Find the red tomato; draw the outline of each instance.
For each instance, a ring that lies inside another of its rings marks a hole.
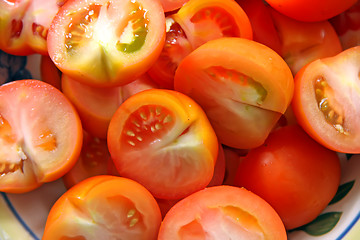
[[[156,87],[154,83],[152,83],[147,75],[143,75],[136,80],[123,86],[104,88],[99,88],[84,84],[74,80],[63,73],[62,78],[62,90],[64,93],[75,106],[80,116],[84,129],[94,136],[99,138],[106,139],[108,127],[111,118],[122,102],[130,96],[140,91]]]
[[[106,140],[91,136],[86,132],[84,131],[83,143],[80,156],[75,165],[62,177],[65,187],[69,189],[70,188],[83,180],[93,176],[102,175],[118,175],[118,174],[109,153]]]
[[[270,12],[279,35],[281,43],[281,55],[288,64],[294,75],[305,65],[317,59],[321,58],[334,56],[342,51],[342,48],[340,40],[336,32],[332,26],[328,21],[308,22],[302,22],[283,15],[272,9]]]
[[[163,7],[165,12],[168,12],[173,11],[178,9],[188,1],[190,0],[160,0],[161,3]]]
[[[38,53],[46,55],[48,54],[46,40],[49,28],[52,20],[58,11],[61,5],[63,5],[66,0],[7,0],[3,1],[0,1],[0,14],[1,18],[0,25],[0,49],[10,54],[17,55],[28,55],[34,53]]]
[[[210,181],[213,175],[215,162],[218,154],[218,143],[215,133],[202,109],[191,99],[180,93],[170,90],[150,89],[134,95],[125,101],[119,108],[111,119],[108,131],[108,145],[111,156],[121,176],[133,179],[145,186],[156,198],[169,199],[179,199],[205,187]]]
[[[252,39],[252,28],[248,17],[239,4],[232,0],[190,0],[180,8],[178,12],[173,15],[174,20],[179,23],[194,49],[198,47],[207,41],[224,37],[240,37],[250,39]]]
[[[281,42],[275,26],[270,12],[270,8],[265,5],[263,0],[236,0],[243,9],[249,18],[252,27],[253,35],[253,40],[263,44],[269,47],[281,55]]]
[[[125,0],[121,1],[101,0],[68,0],[55,17],[50,28],[47,40],[48,44],[49,55],[60,70],[74,79],[89,85],[106,87],[124,85],[138,78],[148,70],[160,54],[165,40],[165,16],[159,0]]]
[[[213,176],[209,184],[207,185],[208,187],[213,186],[222,185],[225,175],[225,156],[223,148],[224,147],[220,144],[219,143],[218,154],[217,159],[214,167],[214,171]]]
[[[60,90],[62,90],[61,87],[61,78],[62,74],[61,72],[52,61],[50,57],[48,56],[44,56],[44,54],[41,58],[40,66],[41,80],[45,82],[50,84]]]
[[[283,59],[274,51],[268,47],[254,41],[242,38],[222,38],[208,42],[196,49],[181,62],[175,74],[175,89],[189,96],[199,103],[205,111],[221,143],[230,147],[246,149],[256,147],[262,144],[269,133],[280,117],[285,111],[290,103],[293,92],[293,79],[291,71]]]
[[[217,186],[204,189],[193,194],[180,201],[173,206],[166,215],[160,227],[158,240],[211,239],[254,239],[283,240],[287,239],[285,228],[280,218],[273,208],[266,202],[258,196],[243,188],[239,188],[231,186]]]
[[[43,183],[53,181],[64,175],[75,163],[80,153],[82,142],[82,129],[80,119],[72,105],[62,93],[50,85],[38,80],[19,80],[0,86],[0,191],[17,193],[29,191],[39,186]]]
[[[156,240],[161,220],[161,215],[158,204],[151,194],[142,186],[138,183],[132,180],[115,176],[102,175],[89,178],[76,185],[62,195],[53,205],[47,218],[44,233],[42,239],[47,240],[76,239],[141,239]]]
[[[360,102],[359,83],[360,61],[360,45],[346,50],[335,56],[314,61],[301,69],[295,78],[295,89],[292,107],[295,115],[299,123],[310,136],[323,145],[337,152],[354,153],[360,153],[360,123],[359,119],[360,113],[360,108],[358,103]]]
[[[265,1],[275,9],[283,14],[300,21],[313,22],[326,20],[339,14],[352,6],[358,0],[341,0],[343,1],[335,0],[319,0],[315,1],[311,0],[267,0]]]
[[[161,53],[158,59],[148,71],[149,76],[161,87],[169,89],[174,89],[174,78],[175,72],[179,64],[185,56],[187,56],[193,49],[188,40],[183,30],[180,26],[171,16],[166,17],[166,39],[165,44]]]
[[[356,4],[355,4],[350,8],[336,16],[330,19],[330,22],[334,27],[336,31],[340,38],[343,48],[346,49],[360,45],[360,1],[358,0]]]
[[[292,125],[281,128],[271,133],[263,145],[250,151],[246,157],[240,162],[235,180],[237,186],[244,187],[249,190],[260,196],[274,208],[280,216],[286,228],[291,229],[301,226],[315,219],[325,208],[332,199],[337,191],[340,181],[341,170],[339,158],[336,153],[326,148],[319,144],[311,138],[297,125]]]

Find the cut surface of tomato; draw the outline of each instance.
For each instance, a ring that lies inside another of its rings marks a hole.
[[[176,203],[166,214],[160,227],[158,240],[163,240],[172,239],[176,240],[197,239],[254,239],[283,240],[287,239],[285,228],[280,218],[273,208],[266,202],[258,196],[244,188],[221,185],[223,186],[210,187],[193,194]]]
[[[333,57],[320,59],[313,62],[301,69],[295,77],[295,89],[292,107],[297,120],[307,133],[317,141],[327,147],[337,152],[354,153],[360,153],[360,121],[359,117],[360,111],[359,105],[360,97],[360,84],[359,80],[360,76],[360,45],[346,50]]]
[[[159,207],[156,201],[146,188],[132,180],[116,176],[102,175],[89,178],[77,184],[62,195],[55,203],[51,209],[47,219],[42,240],[84,239],[143,239],[156,240],[161,220],[161,215]]]
[[[110,122],[108,133],[108,142],[109,150],[120,175],[136,180],[147,188],[156,198],[171,199],[178,199],[188,195],[193,192],[203,188],[209,183],[213,175],[214,167],[218,153],[218,142],[215,134],[205,114],[197,103],[183,94],[170,90],[150,89],[134,95],[125,101],[116,112]]]
[[[53,181],[64,175],[75,163],[80,153],[82,142],[82,127],[79,117],[71,104],[63,94],[54,87],[39,80],[19,80],[0,86],[0,93],[0,190],[6,192],[25,192],[34,189],[43,183]]]
[[[89,85],[109,87],[123,85],[132,81],[146,72],[156,60],[162,49],[165,38],[165,16],[159,0],[127,0],[121,1],[99,0],[84,1],[70,0],[63,6],[55,17],[50,28],[47,40],[48,44],[49,54],[53,61],[60,70],[74,79]]]
[[[285,111],[291,100],[293,92],[293,79],[291,71],[283,59],[273,50],[266,46],[251,40],[240,38],[222,38],[208,42],[196,49],[181,62],[175,74],[174,89],[188,95],[202,106],[214,128],[221,143],[236,148],[246,149],[261,145],[274,125]]]

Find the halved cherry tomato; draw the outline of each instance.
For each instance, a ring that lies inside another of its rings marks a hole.
[[[314,61],[301,69],[295,77],[295,91],[292,105],[294,113],[299,123],[310,136],[323,145],[337,152],[354,153],[360,153],[360,108],[359,104],[360,100],[360,84],[359,80],[360,76],[360,45],[346,50],[335,56]]]
[[[305,65],[317,59],[334,56],[342,51],[342,48],[340,40],[335,30],[327,20],[315,22],[303,22],[288,17],[272,9],[271,10],[271,15],[275,26],[280,38],[281,44],[281,55],[288,64],[294,75]]]
[[[1,34],[0,43],[0,49],[10,54],[17,55],[28,55],[34,53],[39,53],[44,55],[48,55],[47,46],[47,41],[46,41],[48,32],[51,22],[61,6],[63,5],[66,0],[6,0],[4,1],[0,1],[0,36]]]
[[[123,102],[126,99],[137,92],[156,87],[156,85],[151,81],[147,75],[140,76],[138,79],[126,85],[117,87],[101,88],[90,86],[74,80],[63,73],[62,78],[62,90],[63,92],[75,106],[80,116],[84,129],[94,136],[99,138],[106,139],[107,135],[108,126],[113,115],[118,108]]]
[[[69,101],[59,90],[48,84],[38,80],[19,80],[0,86],[0,191],[18,193],[32,190],[37,187],[46,182],[53,181],[63,176],[75,163],[80,153],[82,142],[82,129],[80,120],[77,113]]]
[[[108,149],[106,140],[91,136],[85,130],[83,136],[83,143],[80,156],[75,165],[62,177],[65,187],[68,189],[80,182],[90,177],[100,175],[118,175],[117,171],[111,158]]]
[[[304,132],[298,124],[281,128],[271,133],[262,146],[250,150],[248,154],[243,158],[239,165],[235,180],[235,185],[248,189],[261,197],[271,205],[278,213],[287,229],[292,229],[308,223],[313,220],[322,212],[332,199],[337,191],[340,182],[341,170],[339,158],[336,153],[324,147],[315,141]]]
[[[352,6],[358,0],[341,0],[343,1],[335,0],[319,0],[315,1],[311,0],[267,0],[265,1],[275,9],[283,14],[300,21],[313,22],[326,20],[339,14]]]
[[[82,239],[141,239],[156,240],[161,220],[161,215],[158,204],[149,191],[138,183],[129,179],[115,176],[102,175],[89,178],[76,185],[62,195],[53,205],[47,218],[44,233],[42,239],[47,240]]]
[[[223,186],[210,187],[195,193],[176,203],[169,211],[166,215],[160,227],[158,240],[166,240],[170,239],[174,240],[197,239],[254,239],[283,240],[287,239],[285,228],[279,216],[269,204],[258,196],[244,188],[223,185]]]
[[[161,3],[164,9],[164,12],[169,12],[174,11],[178,9],[188,1],[190,0],[160,0]]]
[[[240,38],[222,38],[208,42],[196,49],[181,62],[175,74],[175,90],[179,91],[188,95],[200,104],[205,111],[221,143],[231,147],[244,149],[256,147],[262,144],[271,130],[290,103],[293,92],[293,76],[285,61],[273,50],[266,46],[251,40]]]
[[[61,72],[52,61],[50,57],[48,56],[42,55],[44,56],[41,56],[40,68],[41,80],[45,82],[50,84],[60,90],[62,90],[61,87],[61,78],[62,74]]]
[[[165,36],[165,16],[159,0],[125,0],[121,1],[101,0],[68,0],[55,17],[51,25],[47,39],[49,54],[56,65],[63,73],[85,84],[96,86],[118,86],[131,82],[146,72],[156,60],[160,53],[164,44]]]
[[[181,7],[177,13],[173,15],[174,20],[179,23],[194,49],[198,47],[207,41],[223,37],[240,37],[250,39],[253,37],[251,24],[247,15],[237,2],[230,0],[190,0]]]
[[[168,16],[166,19],[166,39],[165,44],[161,53],[157,60],[148,71],[149,76],[161,87],[169,89],[174,89],[174,78],[175,72],[179,64],[185,56],[187,56],[193,49],[188,40],[183,30],[178,23],[174,20],[172,16]]]
[[[205,114],[197,103],[185,95],[172,90],[152,89],[136,94],[126,100],[119,108],[111,119],[108,132],[108,144],[110,153],[121,176],[133,179],[145,186],[156,198],[169,199],[179,199],[207,186],[213,175],[215,162],[218,154],[218,143],[216,135]]]

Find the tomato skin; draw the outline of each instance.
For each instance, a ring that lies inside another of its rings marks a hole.
[[[339,14],[352,6],[358,0],[345,0],[341,1],[335,0],[320,0],[316,1],[308,0],[266,0],[267,3],[275,9],[283,14],[300,21],[311,22],[326,20]]]
[[[47,40],[49,55],[58,68],[65,74],[80,82],[97,87],[111,87],[124,85],[133,81],[142,75],[149,69],[159,56],[165,41],[165,15],[159,0],[116,1],[104,0],[68,0],[55,17],[50,27]]]
[[[27,192],[36,188],[46,182],[50,182],[58,179],[71,169],[79,155],[82,144],[82,126],[78,114],[66,97],[60,91],[49,84],[36,80],[25,79],[12,82],[5,84],[0,87],[0,151],[2,161],[1,163],[0,190],[6,192],[18,193]]]
[[[156,198],[167,199],[179,199],[205,187],[210,181],[213,175],[214,167],[218,153],[218,143],[217,138],[205,114],[195,101],[185,95],[175,91],[159,89],[150,89],[134,95],[126,100],[117,110],[110,122],[107,141],[111,156],[120,175],[136,180],[147,188]]]
[[[358,78],[360,58],[360,45],[346,50],[335,56],[317,60],[307,65],[301,69],[295,77],[295,87],[294,96],[292,102],[292,108],[298,122],[309,135],[319,143],[332,150],[345,153],[360,153],[360,127],[359,118],[360,110],[357,103],[360,101],[360,94],[354,90],[359,88]]]
[[[285,228],[278,215],[271,206],[258,196],[243,188],[221,185],[223,186],[210,187],[197,192],[176,203],[169,211],[164,218],[159,231],[158,240],[175,239],[173,240],[192,239],[261,239],[278,240],[287,239]]]
[[[254,41],[242,38],[222,38],[207,42],[192,52],[181,62],[175,74],[174,89],[191,97],[200,104],[206,113],[221,143],[230,147],[244,149],[251,148],[261,145],[271,130],[290,103],[293,92],[293,76],[287,64],[275,51],[264,45]]]
[[[251,24],[248,17],[239,4],[232,0],[190,0],[179,9],[177,13],[172,16],[181,26],[194,49],[208,41],[224,37],[240,37],[250,39],[252,39],[253,36]]]
[[[61,91],[61,78],[62,74],[61,72],[52,61],[50,57],[48,56],[42,55],[41,58],[40,66],[41,80],[45,82],[50,84],[55,87]]]
[[[164,12],[170,12],[172,11],[177,10],[183,5],[190,0],[160,0],[162,5],[164,9]]]
[[[244,187],[258,195],[266,201],[277,211],[285,225],[286,229],[292,229],[303,225],[315,219],[325,208],[335,195],[340,182],[341,172],[341,168],[339,159],[336,153],[326,148],[319,144],[311,138],[297,125],[292,125],[278,129],[271,133],[263,145],[257,148],[250,150],[240,163],[238,169],[235,180],[235,186]]]
[[[161,220],[161,213],[155,199],[143,186],[133,180],[115,176],[101,175],[86,179],[73,187],[63,194],[55,203],[51,209],[47,219],[42,240],[79,239],[144,239],[155,240],[157,235]]]

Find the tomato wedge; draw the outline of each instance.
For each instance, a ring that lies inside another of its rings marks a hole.
[[[247,15],[237,2],[230,0],[190,0],[181,7],[173,17],[181,26],[194,49],[198,47],[207,41],[223,37],[241,37],[249,39],[252,39],[253,36],[251,24]]]
[[[111,156],[120,175],[135,180],[145,186],[156,198],[169,199],[179,199],[205,187],[209,184],[213,175],[216,159],[218,155],[218,143],[216,135],[205,114],[195,101],[185,95],[172,90],[150,89],[134,95],[126,100],[118,109],[110,121],[108,132],[108,145]]]
[[[165,16],[159,0],[125,0],[121,1],[101,0],[69,0],[59,11],[52,23],[47,37],[49,54],[56,66],[65,74],[79,81],[89,85],[106,87],[123,85],[134,80],[146,72],[156,60],[160,53],[164,44],[165,36]]]
[[[50,25],[54,17],[66,0],[7,0],[3,1],[0,1],[0,14],[1,18],[0,25],[0,49],[10,54],[17,55],[27,55],[35,53],[39,53],[44,55],[48,55],[47,44],[47,36]]]
[[[335,56],[314,61],[301,69],[295,77],[295,91],[292,105],[294,113],[299,123],[310,136],[326,147],[338,152],[353,153],[360,153],[360,108],[358,103],[360,102],[360,84],[359,80],[360,76],[360,45],[346,50]]]
[[[158,204],[149,191],[138,183],[129,179],[115,176],[102,175],[89,178],[76,185],[62,195],[55,203],[52,207],[48,215],[42,239],[47,240],[82,239],[141,239],[156,240],[161,220],[161,214]]]
[[[51,85],[38,80],[19,80],[0,86],[0,190],[6,192],[24,192],[29,191],[39,186],[43,183],[53,181],[64,175],[75,163],[80,153],[82,142],[82,128],[79,116],[71,104],[63,94]]]
[[[174,205],[165,216],[160,227],[158,240],[165,240],[172,239],[176,240],[199,239],[254,239],[283,240],[287,239],[285,228],[279,216],[273,208],[263,199],[251,192],[243,188],[221,185],[223,186],[210,187],[192,194]]]
[[[289,105],[293,94],[293,76],[286,62],[273,50],[266,46],[251,40],[240,38],[222,38],[207,42],[188,55],[180,64],[175,74],[174,89],[188,95],[201,105],[210,121],[221,143],[231,147],[244,149],[258,146],[262,144],[273,127]]]

